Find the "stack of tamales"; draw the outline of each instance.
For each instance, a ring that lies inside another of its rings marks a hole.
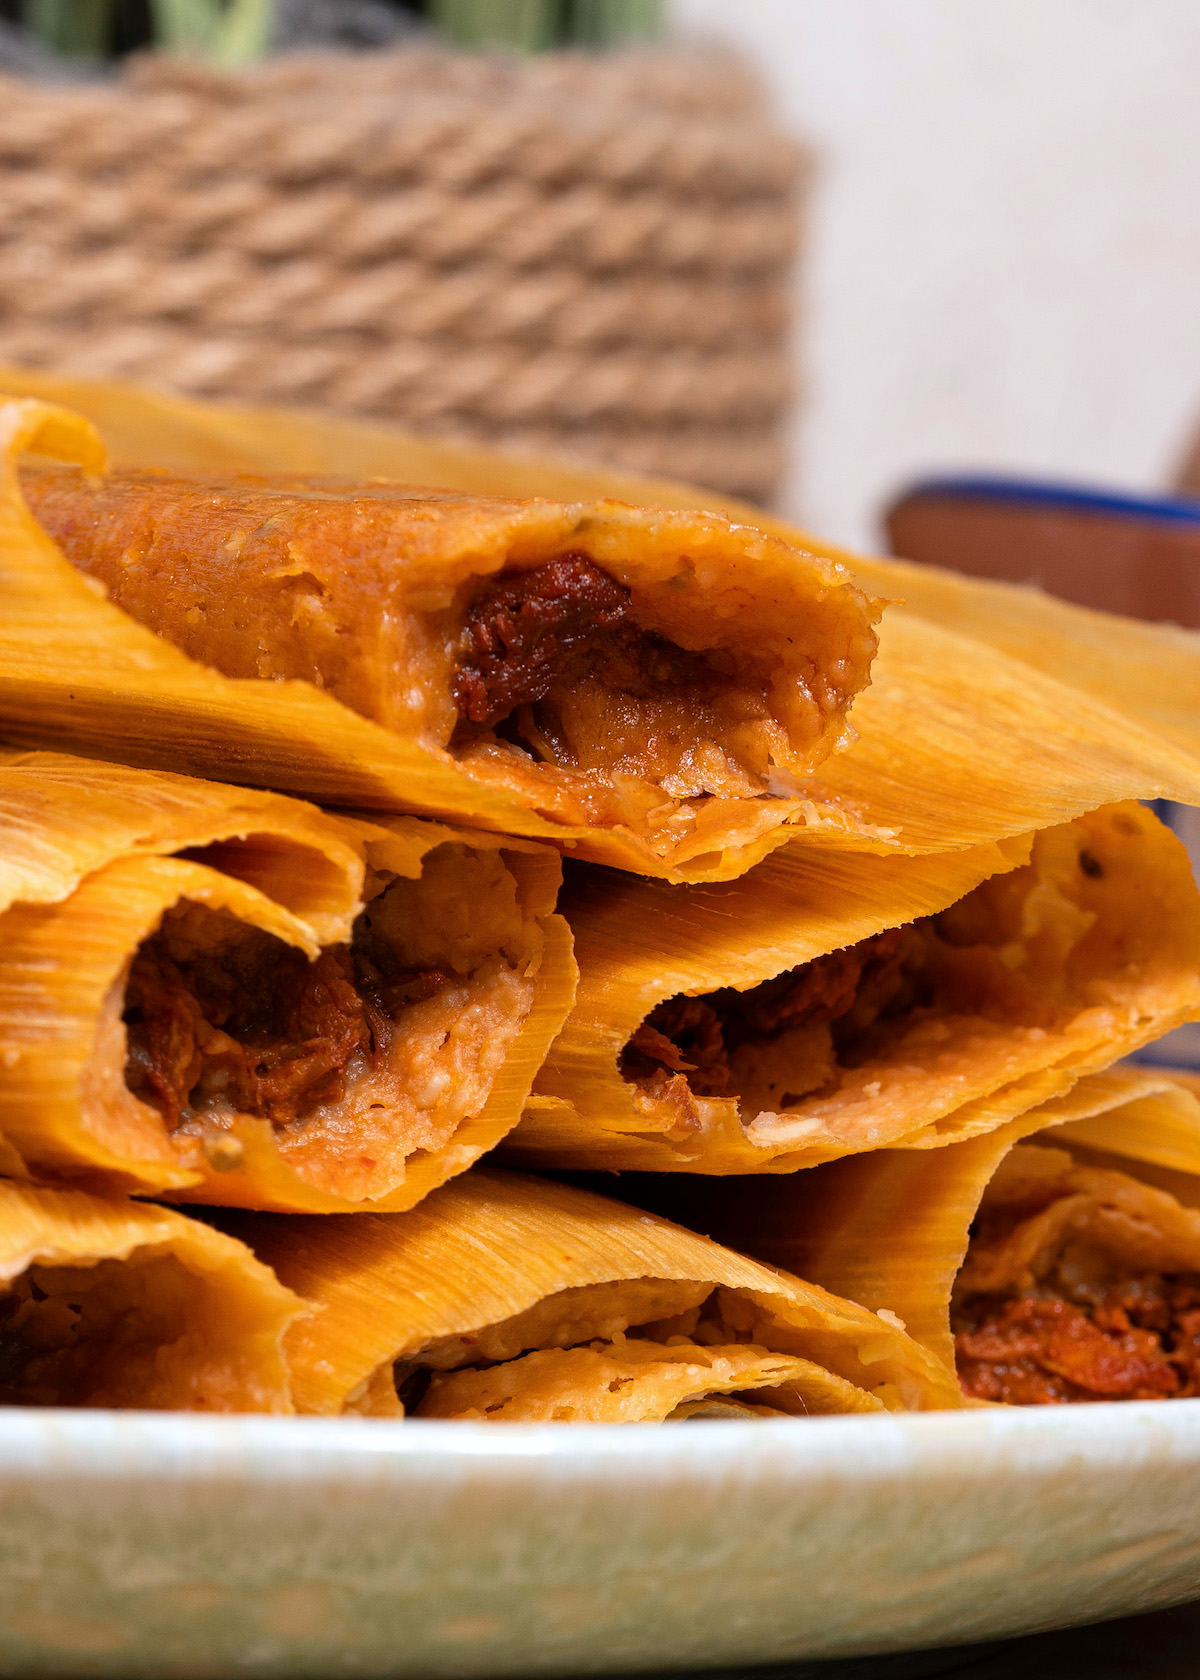
[[[1200,900],[1186,854],[1146,802],[1200,803],[1200,640],[893,563],[852,561],[742,510],[703,511],[705,496],[454,452],[318,421],[202,410],[125,391],[7,375],[0,419],[0,1398],[10,1403],[525,1421],[740,1419],[1200,1394],[1200,1103],[1189,1082],[1124,1060],[1200,1012]]]

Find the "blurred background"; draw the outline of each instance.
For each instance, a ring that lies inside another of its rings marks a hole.
[[[836,541],[880,547],[883,509],[915,478],[966,473],[1061,479],[1151,493],[1180,486],[1200,410],[1199,8],[1185,0],[1012,0],[986,7],[925,0],[398,0],[2,0],[0,132],[0,360],[136,379],[208,396],[295,403],[381,418],[441,435],[631,465],[767,502]]]
[[[822,532],[856,545],[878,540],[877,509],[905,481],[930,469],[1009,470],[1150,489],[1166,485],[1180,472],[1200,407],[1200,106],[1193,91],[1200,64],[1200,7],[1182,0],[1002,0],[986,7],[953,0],[673,0],[671,17],[679,28],[714,30],[739,43],[767,78],[781,121],[812,148],[817,163],[801,287],[805,391],[790,438],[787,504]]]

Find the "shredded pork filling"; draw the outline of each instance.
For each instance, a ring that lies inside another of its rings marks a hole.
[[[1103,868],[1085,847],[1069,858],[1060,882],[1048,871],[1032,865],[990,879],[944,911],[877,934],[802,964],[742,992],[728,987],[698,996],[675,995],[653,1009],[622,1049],[618,1071],[650,1100],[678,1107],[681,1098],[735,1098],[745,1105],[747,1122],[758,1112],[780,1112],[836,1091],[843,1073],[889,1057],[907,1033],[927,1020],[953,1016],[998,1022],[1007,1028],[1053,1029],[1094,1000],[1087,989],[1093,977],[1076,955],[1098,917],[1076,903],[1077,882],[1103,877]]]
[[[743,796],[764,791],[774,749],[784,747],[781,727],[771,712],[765,679],[728,648],[692,653],[632,620],[629,591],[583,553],[569,552],[529,569],[504,573],[478,590],[470,602],[456,647],[453,696],[459,719],[451,745],[465,759],[516,752],[549,769],[618,774],[680,799],[708,792]],[[626,786],[620,802],[638,801],[634,789]]]
[[[1200,1275],[1171,1277],[1153,1275],[1126,1278],[1088,1296],[1071,1299],[1044,1289],[1033,1295],[968,1297],[957,1304],[952,1315],[958,1372],[964,1392],[972,1398],[1019,1405],[1200,1396]]]
[[[403,970],[384,947],[366,936],[322,951],[315,963],[278,939],[234,925],[222,938],[221,918],[192,904],[165,917],[163,928],[140,946],[129,973],[124,1016],[128,1045],[125,1080],[136,1096],[156,1108],[171,1131],[217,1104],[285,1126],[343,1095],[350,1067],[382,1067],[399,1017],[408,1005],[439,993],[449,977],[437,969]],[[186,926],[192,939],[178,939]]]
[[[481,589],[469,607],[463,633],[462,657],[454,684],[454,698],[461,718],[470,724],[492,726],[504,720],[517,708],[541,701],[555,683],[565,678],[571,663],[587,657],[604,634],[626,623],[630,592],[581,553],[567,553],[528,571],[504,576]]]
[[[113,1069],[132,1108],[136,1098],[156,1112],[175,1151],[187,1162],[202,1154],[214,1170],[235,1171],[245,1156],[244,1116],[270,1124],[274,1145],[289,1167],[319,1190],[359,1199],[379,1198],[403,1183],[413,1156],[446,1148],[462,1125],[481,1111],[533,1005],[544,936],[539,922],[524,911],[518,880],[499,849],[446,842],[426,855],[419,878],[396,877],[374,895],[356,920],[349,943],[326,948],[314,962],[272,935],[194,902],[176,904],[135,954],[115,1025],[122,1061]]]
[[[806,1061],[815,1062],[818,1088],[837,1065],[852,1066],[867,1053],[874,1029],[931,1000],[931,985],[926,972],[931,930],[923,923],[882,932],[855,945],[802,964],[745,992],[727,988],[699,997],[675,996],[655,1008],[630,1039],[619,1060],[622,1076],[647,1088],[653,1094],[666,1094],[672,1080],[682,1079],[695,1096],[736,1096],[738,1051],[773,1044],[785,1033],[804,1028],[823,1028]],[[812,1083],[799,1092],[780,1090],[778,1106],[785,1109],[813,1091]]]
[[[1113,1400],[1177,1398],[1200,1395],[1200,1213],[1124,1173],[1080,1164],[1067,1152],[1039,1143],[1014,1147],[993,1176],[971,1228],[969,1247],[953,1291],[951,1319],[961,1386],[973,1398],[1017,1405]]]

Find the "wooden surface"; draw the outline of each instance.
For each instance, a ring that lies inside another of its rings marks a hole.
[[[895,1655],[817,1663],[800,1663],[711,1672],[706,1676],[686,1676],[683,1680],[1077,1680],[1196,1680],[1200,1675],[1200,1600],[1165,1611],[1007,1641]]]

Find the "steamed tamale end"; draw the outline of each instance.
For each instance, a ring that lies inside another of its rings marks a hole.
[[[743,518],[732,528],[703,515],[623,509],[619,504],[505,504],[512,517],[467,496],[421,502],[418,523],[442,521],[442,537],[411,557],[447,577],[444,548],[465,530],[478,589],[578,553],[630,591],[630,620],[601,632],[610,642],[567,652],[594,665],[533,701],[494,726],[495,739],[460,736],[457,698],[493,686],[478,637],[515,623],[510,600],[476,600],[470,584],[448,609],[437,590],[411,598],[416,615],[462,614],[433,639],[433,663],[402,691],[406,722],[394,727],[370,719],[305,677],[227,676],[136,620],[66,559],[24,507],[12,457],[43,446],[96,472],[103,452],[84,422],[35,400],[7,403],[2,433],[10,445],[2,510],[7,565],[0,581],[0,724],[9,740],[304,793],[332,805],[419,812],[575,849],[575,855],[678,883],[732,879],[792,838],[814,849],[919,855],[1001,839],[1124,797],[1200,801],[1196,760],[1060,681],[910,614],[885,630],[866,690],[872,606],[854,598],[836,567],[764,536]],[[289,602],[277,617],[284,643],[317,652],[334,604],[300,547],[263,585]],[[338,500],[334,486],[291,478],[287,494]],[[240,600],[233,588],[186,602],[200,630],[213,600]],[[433,692],[441,722],[430,734],[417,725]],[[631,621],[640,635],[633,687],[625,637]],[[857,741],[847,750],[846,699],[855,692]],[[233,569],[242,546],[238,528],[223,531]],[[197,422],[210,442],[227,420],[209,415]],[[396,484],[374,483],[378,502],[403,498]],[[679,736],[673,707],[684,697],[687,731]],[[364,633],[378,636],[384,615],[374,611]],[[657,637],[682,653],[660,659]],[[104,399],[110,419],[122,395]]]
[[[238,1241],[172,1211],[126,1200],[0,1183],[0,1403],[13,1405],[80,1406],[235,1412],[290,1412],[292,1408],[282,1344],[285,1329],[305,1309],[302,1302]]]
[[[79,381],[38,371],[5,369],[5,388],[94,415],[118,466],[166,466],[187,472],[296,470],[349,473],[363,479],[380,473],[406,483],[434,483],[474,494],[544,496],[560,501],[589,501],[610,496],[639,505],[681,509],[712,508],[776,533],[791,545],[847,564],[867,593],[905,601],[886,615],[889,628],[912,616],[995,647],[1055,679],[1070,671],[1072,682],[1111,707],[1118,699],[1122,711],[1195,751],[1198,704],[1196,634],[1169,624],[1151,624],[1086,609],[1029,588],[971,577],[908,561],[853,554],[747,504],[706,489],[613,471],[507,456],[484,449],[438,444],[404,434],[290,411],[257,408],[252,412],[172,398],[108,381]]]
[[[157,1104],[143,1102],[137,1089],[156,1090],[180,1055],[188,1066],[195,1055],[172,1030],[190,1019],[185,999],[163,995],[161,1058],[155,1054],[153,1022],[148,1020],[144,1044],[135,1025],[132,1046],[125,1015],[140,1013],[150,976],[132,974],[129,964],[145,943],[174,939],[212,949],[229,940],[256,939],[292,953],[301,965],[320,951],[311,929],[276,903],[238,880],[178,859],[125,857],[96,870],[60,905],[15,905],[0,918],[0,1039],[6,1053],[0,1071],[0,1128],[33,1172],[127,1189],[158,1191],[194,1182],[201,1169],[201,1138],[191,1131],[174,1136]]]
[[[145,772],[116,771],[112,786],[130,793],[130,813],[99,823],[92,862],[114,852],[57,902],[13,904],[0,920],[5,937],[0,959],[0,1131],[20,1170],[39,1179],[237,1204],[320,1211],[367,1204],[407,1206],[493,1145],[518,1118],[536,1066],[571,1002],[573,977],[568,930],[552,910],[561,867],[556,853],[524,841],[499,842],[408,817],[381,824],[328,816],[279,796],[258,796]],[[56,755],[38,755],[0,774],[23,781],[25,852],[49,856],[105,773]],[[287,822],[293,810],[302,839],[300,870],[287,870]],[[312,922],[284,906],[314,888]],[[214,809],[220,822],[206,833],[195,824]],[[325,883],[303,860],[331,863]],[[329,883],[351,901],[334,913]],[[160,830],[153,825],[156,801],[167,808]],[[175,843],[183,856],[156,855]]]
[[[867,679],[878,611],[839,568],[712,516],[638,512],[613,503],[591,508],[497,501],[385,484],[244,475],[217,483],[127,470],[100,479],[44,463],[24,470],[21,485],[34,514],[77,568],[101,582],[119,608],[201,664],[236,679],[295,679],[324,690],[362,716],[458,760],[472,777],[553,809],[560,820],[644,823],[651,810],[701,797],[757,798],[777,774],[803,775],[843,737],[846,706]]]
[[[618,1343],[596,1343],[528,1352],[502,1365],[434,1374],[413,1415],[496,1422],[664,1422],[705,1400],[761,1395],[769,1402],[756,1408],[757,1415],[796,1416],[805,1412],[882,1409],[879,1403],[810,1362],[746,1344],[706,1345],[675,1335],[668,1343],[623,1337]],[[815,1405],[805,1386],[817,1390],[828,1405]]]
[[[1078,1165],[1068,1151],[1038,1143],[1016,1146],[999,1166],[982,1196],[965,1261],[955,1282],[951,1313],[960,1378],[969,1397],[1021,1405],[1089,1401],[1183,1398],[1200,1395],[1200,1211],[1126,1173]]]
[[[677,1175],[631,1174],[609,1180],[610,1192],[818,1282],[904,1324],[910,1335],[956,1369],[969,1399],[1015,1404],[1186,1397],[1200,1392],[1200,1106],[1194,1093],[1154,1070],[1126,1069],[1081,1080],[1068,1096],[983,1135],[935,1151],[879,1150],[782,1178],[709,1181]]]
[[[791,1416],[820,1411],[936,1408],[960,1403],[952,1371],[891,1324],[853,1305],[629,1206],[545,1180],[478,1168],[435,1191],[409,1214],[300,1219],[226,1213],[218,1216],[315,1309],[311,1317],[295,1325],[287,1343],[296,1403],[300,1411],[394,1413],[401,1404],[409,1415],[608,1421],[660,1420],[707,1397],[745,1394],[750,1402]]]
[[[240,1161],[177,1193],[178,1199],[292,1211],[328,1211],[355,1206],[406,1208],[497,1143],[518,1118],[535,1070],[571,1002],[574,975],[568,931],[561,919],[549,913],[558,867],[554,854],[475,847],[453,839],[429,853],[419,881],[398,877],[366,906],[350,941],[298,976],[306,990],[275,1023],[281,1061],[277,1096],[259,1082],[238,1096],[232,1130],[243,1152]],[[303,1085],[296,1057],[312,1059]],[[336,965],[327,988],[320,964]]]
[[[1028,863],[999,862],[964,881],[972,860],[924,859],[907,880],[902,859],[870,894],[879,860],[840,860],[866,904],[844,908],[841,924],[818,896],[834,875],[817,870],[809,887],[816,909],[807,922],[781,892],[772,943],[754,943],[762,918],[755,873],[723,888],[688,889],[659,911],[655,884],[584,883],[568,898],[581,964],[580,1000],[538,1079],[527,1117],[506,1148],[512,1159],[531,1166],[730,1173],[785,1171],[880,1147],[936,1148],[993,1129],[1066,1092],[1080,1079],[1200,1012],[1200,899],[1184,848],[1152,814],[1137,804],[1110,806],[1032,837]],[[937,865],[943,868],[942,902],[910,922],[898,920],[905,898],[933,892]],[[762,869],[762,889],[786,882],[778,859]],[[744,901],[751,908],[745,929],[735,914]],[[623,940],[621,909],[635,911]]]

